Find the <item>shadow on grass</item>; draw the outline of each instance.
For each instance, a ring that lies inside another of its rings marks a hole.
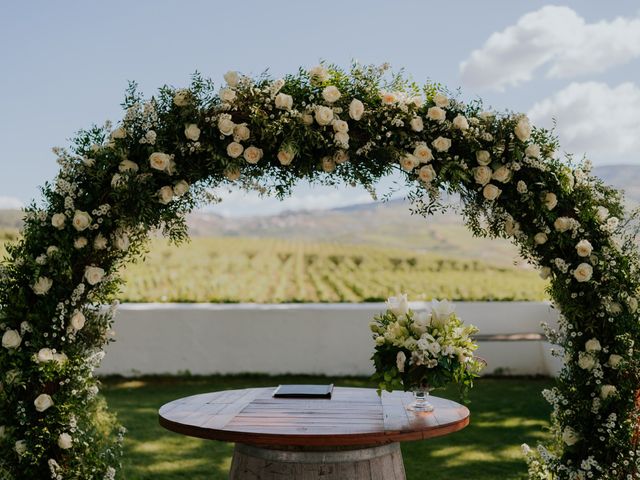
[[[221,480],[227,478],[233,449],[231,444],[201,440],[168,432],[158,425],[157,412],[161,405],[177,398],[215,390],[275,385],[282,383],[315,383],[332,382],[341,386],[371,386],[366,378],[335,378],[296,376],[276,377],[244,375],[229,377],[155,377],[132,380],[109,378],[104,380],[104,392],[111,407],[129,431],[125,441],[125,478],[132,480]],[[425,479],[436,480],[453,479],[486,480],[499,478],[503,480],[526,478],[526,468],[519,449],[522,443],[535,444],[544,438],[549,408],[538,392],[552,383],[549,379],[481,379],[471,394],[471,425],[463,431],[444,437],[421,442],[404,443],[402,447],[408,479]],[[450,389],[435,394],[456,400],[456,392]]]

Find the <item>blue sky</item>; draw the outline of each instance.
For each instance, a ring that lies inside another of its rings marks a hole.
[[[404,68],[416,81],[436,80],[453,89],[461,86],[464,99],[480,96],[495,108],[527,112],[537,124],[549,125],[552,117],[557,118],[561,140],[568,150],[579,154],[588,151],[595,164],[617,163],[640,164],[640,31],[640,6],[634,2],[568,2],[449,1],[444,9],[442,2],[423,1],[327,0],[320,2],[246,0],[242,2],[119,0],[107,2],[58,1],[3,2],[0,8],[0,137],[2,170],[0,176],[0,207],[25,203],[38,195],[37,186],[54,177],[57,167],[50,147],[64,145],[77,129],[109,119],[117,121],[121,115],[119,104],[128,80],[136,80],[148,96],[164,83],[180,86],[188,82],[190,74],[196,69],[220,82],[225,71],[232,69],[255,75],[268,67],[274,76],[315,65],[321,59],[347,66],[353,58],[363,63],[390,62],[395,68]],[[302,184],[292,199],[283,203],[234,193],[213,210],[227,214],[268,213],[284,209],[327,207],[368,200],[365,192],[352,189],[312,189]]]

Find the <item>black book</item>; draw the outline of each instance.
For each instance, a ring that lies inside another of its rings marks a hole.
[[[315,398],[330,399],[332,394],[333,384],[327,385],[297,385],[294,384],[290,385],[279,385],[273,394],[273,397],[278,398]]]

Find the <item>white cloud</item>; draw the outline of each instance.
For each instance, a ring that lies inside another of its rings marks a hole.
[[[611,162],[640,163],[640,88],[635,84],[628,82],[613,87],[597,82],[572,83],[557,93],[537,103],[529,110],[528,115],[534,124],[548,128],[552,126],[554,117],[557,122],[557,130],[563,150],[580,155],[584,153],[599,163]]]
[[[500,32],[493,33],[482,48],[472,52],[469,58],[459,64],[463,83],[473,88],[491,88],[502,90],[531,80],[536,70],[547,64],[546,76],[553,78],[568,78],[602,72],[614,66],[626,63],[640,55],[640,17],[634,18],[619,17],[610,21],[603,20],[595,23],[588,23],[571,8],[564,6],[547,6],[524,15],[513,25]]]
[[[14,197],[2,196],[0,196],[0,209],[20,209],[23,207],[23,203],[18,199]]]

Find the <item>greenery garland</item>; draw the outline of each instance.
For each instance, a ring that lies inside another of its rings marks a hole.
[[[189,89],[162,88],[157,96],[145,101],[131,85],[124,102],[125,117],[115,130],[109,125],[79,132],[71,151],[57,150],[61,169],[54,183],[43,187],[44,204],[28,207],[21,239],[10,247],[0,273],[0,478],[112,479],[117,477],[122,432],[107,411],[92,373],[102,357],[109,333],[113,309],[106,308],[118,291],[118,268],[143,254],[149,230],[160,228],[175,242],[186,239],[185,214],[207,196],[208,187],[233,184],[281,197],[288,194],[297,179],[334,183],[360,184],[372,190],[376,180],[398,169],[404,171],[416,212],[425,215],[440,207],[439,192],[455,193],[461,198],[467,223],[476,235],[509,236],[550,281],[549,293],[562,314],[559,332],[550,332],[562,349],[565,365],[555,387],[543,393],[552,405],[552,442],[527,451],[531,479],[639,478],[640,454],[636,440],[637,411],[635,403],[640,357],[633,342],[640,336],[638,317],[638,258],[632,236],[623,234],[624,212],[620,194],[590,175],[588,161],[576,166],[558,158],[556,139],[546,130],[532,128],[524,115],[485,113],[479,101],[466,104],[451,98],[437,85],[418,86],[382,68],[355,66],[349,71],[322,66],[274,81],[265,75],[253,80],[230,71],[225,77],[227,85],[216,94],[213,83],[196,74]]]

